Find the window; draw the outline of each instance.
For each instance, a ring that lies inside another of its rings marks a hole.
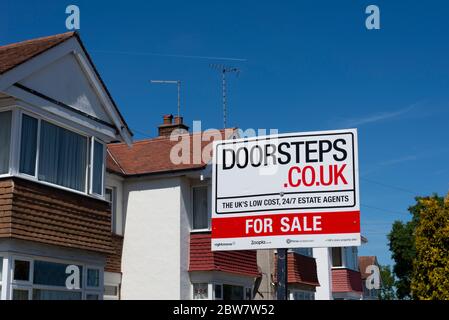
[[[87,286],[90,287],[99,287],[100,285],[100,271],[97,269],[87,269]]]
[[[116,235],[118,230],[117,221],[117,214],[116,201],[117,203],[116,192],[117,192],[115,187],[111,187],[113,188],[106,188],[105,193],[105,200],[109,202],[110,203],[111,211],[111,218],[112,232]]]
[[[11,141],[11,125],[12,111],[6,112],[0,112],[0,147],[1,145],[0,152],[0,174],[5,174],[9,172],[10,147]]]
[[[251,288],[245,288],[245,300],[252,300],[252,292]]]
[[[313,253],[312,248],[296,248],[292,249],[292,251],[298,254],[300,254],[306,256],[312,257],[313,255]]]
[[[193,284],[193,298],[194,300],[201,299],[208,299],[208,284],[206,283],[197,283]]]
[[[293,290],[292,296],[293,300],[315,300],[315,296],[314,292],[308,291],[295,290],[294,292]]]
[[[34,261],[33,284],[38,285],[53,286],[66,287],[66,282],[68,275],[66,271],[68,264],[57,263],[53,262],[36,260]],[[82,266],[78,266],[80,273],[80,287],[82,287]]]
[[[101,143],[94,139],[93,140],[93,154],[92,177],[92,193],[99,195],[103,195],[103,175],[104,167],[103,169],[104,159],[104,147]]]
[[[22,260],[14,260],[14,268],[13,279],[17,281],[24,281],[29,282],[30,280],[30,261]]]
[[[100,298],[99,294],[95,293],[89,293],[87,294],[86,295],[86,300],[100,300]]]
[[[23,173],[31,176],[35,176],[36,166],[37,143],[38,127],[38,120],[27,115],[23,115],[22,119],[21,140],[20,162],[19,169],[20,173]]]
[[[33,300],[81,300],[82,298],[82,293],[78,291],[59,290],[37,289],[33,289]]]
[[[332,252],[332,266],[335,267],[342,267],[343,265],[342,252],[342,248],[340,247],[333,247],[335,248],[331,248]]]
[[[85,191],[86,185],[87,149],[87,138],[73,132],[57,126],[45,121],[41,121],[40,147],[39,152],[39,180],[41,180],[69,188],[80,191]]]
[[[113,297],[117,297],[118,295],[118,286],[114,285],[105,285],[104,288],[104,295],[106,296]]]
[[[193,229],[208,229],[210,220],[209,216],[208,203],[208,190],[207,186],[205,187],[194,187],[193,190]]]
[[[221,284],[214,284],[214,299],[221,300],[223,297],[222,293],[223,289]]]
[[[243,286],[239,286],[223,284],[223,299],[226,300],[244,300],[244,288]]]
[[[29,294],[30,290],[28,289],[24,289],[14,288],[12,292],[12,300],[29,300]]]
[[[11,171],[11,167],[17,168],[18,173],[35,179],[85,193],[94,194],[100,196],[104,196],[105,150],[105,146],[101,141],[83,135],[30,115],[17,111],[21,118],[20,137],[17,142],[18,150],[11,148],[12,132],[17,129],[12,127],[13,111],[0,112],[0,175],[7,174]],[[10,159],[16,159],[14,163],[10,163]],[[16,152],[12,158],[12,151]]]

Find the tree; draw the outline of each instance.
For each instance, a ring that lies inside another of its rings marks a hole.
[[[395,280],[390,265],[385,265],[387,266],[380,266],[381,288],[380,287],[379,298],[381,300],[393,300],[397,297],[396,296],[394,288],[395,284]]]
[[[415,256],[414,233],[414,221],[404,223],[400,221],[395,221],[392,227],[392,229],[388,236],[390,250],[392,253],[392,259],[396,262],[392,269],[396,278],[395,284],[397,297],[400,299],[407,299],[411,298],[410,286],[413,268],[413,260]]]
[[[388,233],[389,247],[395,264],[393,268],[393,272],[396,279],[395,283],[397,299],[412,299],[411,288],[411,282],[413,274],[413,266],[416,255],[415,240],[415,230],[420,220],[420,212],[425,208],[424,199],[434,199],[437,201],[443,201],[443,198],[436,195],[429,197],[416,197],[415,199],[416,203],[408,208],[408,210],[412,215],[411,221],[407,222],[395,221],[389,234]]]
[[[415,237],[416,256],[414,261],[411,285],[411,289],[413,297],[427,300],[434,299],[445,300],[449,299],[449,199],[449,193],[444,200],[436,196],[420,199],[419,220],[416,226]]]

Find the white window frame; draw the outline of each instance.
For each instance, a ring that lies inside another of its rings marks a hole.
[[[21,256],[12,256],[11,277],[11,282],[13,285],[24,286],[32,286],[34,278],[34,261],[32,258]],[[14,279],[15,275],[15,266],[16,260],[29,262],[29,278],[27,281],[21,280],[16,280]]]
[[[15,176],[59,189],[95,198],[104,200],[104,189],[106,177],[105,173],[106,159],[106,147],[105,143],[90,134],[81,131],[53,118],[45,117],[29,110],[25,110],[20,106],[14,105],[0,109],[0,112],[12,111],[10,159],[9,172],[5,174],[0,174],[0,178]],[[87,141],[86,146],[87,150],[86,167],[86,175],[84,191],[81,191],[45,181],[39,180],[38,176],[41,127],[42,120],[72,132],[86,138]],[[35,175],[33,176],[20,172],[20,157],[21,145],[22,117],[23,114],[35,118],[38,122]],[[92,182],[90,169],[92,162],[93,138],[103,145],[102,184],[102,196],[91,192],[91,182]]]
[[[190,195],[191,203],[191,232],[193,233],[210,232],[211,230],[211,209],[212,211],[211,204],[211,186],[208,184],[193,184],[191,187],[191,197]],[[192,191],[196,188],[207,188],[207,199],[208,223],[208,227],[206,228],[194,228],[194,191]]]
[[[11,176],[13,173],[13,165],[14,161],[15,145],[16,147],[15,140],[14,125],[17,120],[16,117],[17,110],[12,106],[8,106],[10,107],[3,107],[0,109],[0,113],[7,112],[11,112],[11,120],[10,141],[10,146],[9,163],[9,167],[7,172],[2,174],[0,174],[0,178],[7,177]]]
[[[13,300],[13,294],[15,289],[18,290],[28,291],[28,299],[29,301],[32,300],[32,287],[28,286],[25,286],[16,284],[12,284],[11,287],[9,300]]]
[[[332,268],[335,269],[343,269],[347,268],[346,265],[346,259],[345,248],[347,247],[331,247],[330,249]],[[342,265],[340,266],[334,266],[333,263],[333,254],[332,252],[333,248],[340,248]]]
[[[104,189],[104,196],[106,200],[106,190],[111,190],[111,200],[110,204],[111,208],[111,232],[116,235],[122,235],[117,232],[118,231],[117,220],[118,209],[117,196],[118,188],[115,186],[106,186]],[[122,233],[123,233],[123,228],[120,228]]]
[[[195,282],[191,284],[192,300],[212,300],[213,294],[212,290],[213,288],[212,284],[207,282]],[[201,299],[195,299],[195,291],[194,286],[197,285],[202,285],[205,284],[207,288],[207,298]]]
[[[97,295],[98,297],[97,301],[98,300],[102,300],[103,298],[102,294],[98,291],[85,291],[82,298],[83,300],[87,300],[87,295]]]
[[[106,151],[106,147],[104,143],[95,137],[90,137],[88,145],[90,144],[90,153],[87,153],[91,156],[89,158],[90,160],[88,164],[88,168],[90,168],[90,172],[89,179],[90,183],[89,192],[92,195],[99,197],[104,198],[105,180],[105,175]],[[94,165],[94,158],[95,142],[97,142],[101,144],[103,149],[103,156],[102,169],[101,186],[100,190],[101,194],[97,194],[93,189],[93,185]]]
[[[85,268],[85,277],[84,286],[85,290],[90,291],[96,291],[96,294],[99,290],[100,292],[102,287],[103,289],[103,278],[104,276],[101,269],[97,266],[86,265],[82,267]],[[88,285],[88,271],[89,269],[93,270],[97,270],[99,274],[99,282],[98,287],[93,287]]]
[[[4,258],[7,258],[11,266],[9,270],[10,278],[9,293],[6,297],[11,300],[13,296],[13,289],[21,289],[29,291],[29,299],[32,300],[33,294],[33,290],[36,289],[57,291],[78,292],[82,300],[86,299],[86,294],[95,294],[99,296],[99,300],[103,300],[104,280],[104,271],[101,266],[88,264],[78,261],[67,260],[38,256],[31,256],[15,255],[9,256],[4,253],[0,253],[4,260],[4,267],[6,263]],[[42,261],[63,264],[81,266],[83,271],[82,278],[80,279],[81,289],[72,289],[70,290],[65,287],[48,285],[34,284],[34,261]],[[14,280],[14,274],[15,260],[27,261],[30,262],[30,272],[29,281]],[[87,286],[87,269],[94,269],[99,271],[99,287],[91,287]],[[8,283],[2,282],[2,291],[5,290]],[[6,277],[5,270],[3,270],[3,276]]]
[[[212,300],[223,300],[223,284],[221,283],[213,282],[212,285],[213,292],[211,293],[213,293],[212,298]],[[215,286],[219,286],[221,291],[221,298],[217,298],[215,295]]]
[[[117,294],[115,295],[106,295],[103,290],[103,299],[106,300],[119,300],[120,298],[120,285],[118,284],[113,284],[105,283],[103,287],[104,289],[107,286],[116,288]]]

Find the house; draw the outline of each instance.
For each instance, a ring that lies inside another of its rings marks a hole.
[[[352,247],[313,248],[313,257],[316,258],[318,278],[320,286],[316,288],[316,294],[315,296],[317,300],[359,300],[363,298],[362,277],[359,270],[358,257],[358,247],[350,246]],[[367,242],[366,238],[362,236],[362,245]]]
[[[289,249],[287,253],[287,287],[289,300],[315,300],[315,296],[316,288],[320,285],[318,280],[316,260],[312,255],[312,249],[308,248],[297,248],[293,249]],[[255,297],[258,300],[276,300],[277,278],[277,259],[276,250],[258,250],[258,264],[262,275]]]
[[[77,33],[71,32],[0,46],[0,296],[2,300],[83,299],[102,299],[104,289],[105,273],[114,261],[109,258],[114,252],[111,225],[111,210],[104,191],[106,145],[113,142],[132,143],[132,134],[101,78]],[[69,286],[65,283],[69,275],[73,275]]]
[[[359,256],[358,259],[359,264],[359,268],[361,275],[363,286],[363,300],[378,300],[380,293],[380,288],[375,288],[369,289],[366,283],[367,279],[373,272],[369,269],[373,266],[378,268],[380,267],[376,256]],[[379,285],[382,286],[380,274],[379,276]]]
[[[158,137],[134,142],[130,148],[124,143],[109,144],[107,164],[108,170],[106,187],[111,197],[113,221],[117,223],[115,240],[117,251],[113,258],[115,269],[108,274],[110,279],[121,280],[115,283],[120,292],[119,299],[253,299],[255,281],[260,277],[256,251],[239,251],[211,252],[211,177],[210,156],[213,139],[223,139],[235,137],[237,133],[233,128],[214,132],[204,132],[190,133],[182,118],[166,115],[158,129]],[[179,163],[180,152],[184,158]],[[186,147],[182,153],[180,147]],[[174,132],[175,138],[171,137]]]

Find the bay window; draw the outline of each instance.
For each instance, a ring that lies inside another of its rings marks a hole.
[[[5,174],[9,172],[10,151],[11,141],[11,126],[12,114],[11,110],[6,112],[0,112],[0,175]]]
[[[0,112],[0,175],[17,174],[25,178],[40,181],[83,193],[103,197],[104,193],[105,163],[106,153],[105,145],[94,137],[73,131],[43,119],[38,116],[32,116],[17,109]]]
[[[4,288],[9,285],[11,289],[10,296],[6,299],[19,300],[98,300],[102,298],[103,286],[102,278],[104,275],[102,269],[98,266],[90,266],[80,263],[73,264],[65,261],[52,261],[45,258],[38,258],[13,256],[15,257],[11,257],[13,263],[12,265],[11,276],[6,276],[12,280],[2,284],[0,276],[0,284]],[[77,275],[80,277],[73,279],[77,285],[73,288],[68,287],[68,283],[72,284],[72,279],[73,275]],[[72,273],[73,266],[78,267],[78,273]]]

